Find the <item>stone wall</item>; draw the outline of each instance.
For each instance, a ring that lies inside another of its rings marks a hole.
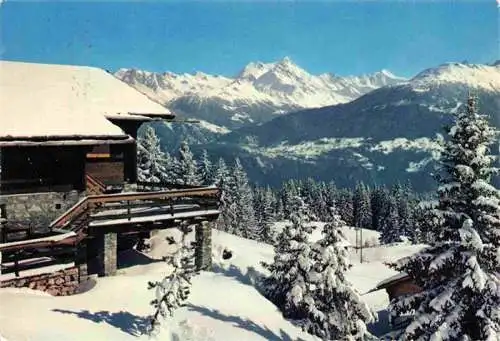
[[[8,221],[16,221],[22,224],[31,225],[45,226],[67,210],[81,199],[82,194],[76,191],[69,192],[51,192],[41,193],[19,194],[4,195],[0,196],[0,205],[5,205],[5,213]]]
[[[79,285],[79,276],[77,267],[66,268],[52,273],[40,274],[24,277],[10,279],[0,282],[0,287],[3,288],[11,287],[18,288],[26,287],[34,290],[38,290],[46,292],[54,296],[64,296],[71,295],[76,293]]]

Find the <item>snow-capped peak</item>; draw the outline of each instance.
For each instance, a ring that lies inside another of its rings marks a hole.
[[[154,99],[167,105],[180,98],[187,98],[202,101],[208,100],[220,103],[224,108],[228,108],[242,116],[252,117],[249,107],[263,105],[274,113],[285,112],[295,109],[319,107],[349,102],[368,92],[383,86],[402,82],[404,79],[396,77],[386,70],[370,75],[358,77],[338,77],[330,74],[312,75],[297,65],[288,56],[274,63],[256,62],[248,63],[238,75],[233,78],[211,75],[199,72],[193,74],[153,73],[145,71],[121,69],[115,75]]]
[[[246,80],[253,81],[260,77],[263,74],[273,67],[274,65],[273,63],[251,62],[250,63],[246,65],[244,69],[238,74],[236,78]]]
[[[396,78],[396,76],[388,70],[387,69],[383,69],[379,72],[382,74],[388,77],[395,78]]]
[[[486,90],[495,91],[500,91],[500,67],[481,64],[447,63],[434,68],[427,69],[416,75],[410,82],[415,85],[428,85],[444,83],[457,83],[466,85],[470,87],[482,88]]]

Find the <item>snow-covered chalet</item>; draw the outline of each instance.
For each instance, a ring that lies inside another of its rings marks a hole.
[[[91,67],[0,61],[0,233],[1,277],[14,272],[13,279],[21,277],[24,270],[52,264],[67,263],[78,271],[80,280],[90,274],[111,275],[115,273],[117,248],[138,236],[145,237],[151,230],[174,226],[184,219],[196,225],[197,239],[209,241],[207,222],[217,217],[218,190],[213,187],[203,187],[137,192],[137,151],[136,140],[138,128],[144,123],[154,120],[175,120],[175,114],[102,69]],[[201,267],[209,265],[209,245],[199,242],[197,253],[197,264]],[[12,285],[4,280],[0,277],[1,286]],[[177,205],[188,199],[189,204]]]

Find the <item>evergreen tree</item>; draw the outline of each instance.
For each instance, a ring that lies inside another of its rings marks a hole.
[[[232,175],[234,187],[232,187],[232,198],[234,198],[235,207],[237,214],[235,217],[234,225],[233,229],[236,234],[250,239],[259,240],[260,236],[258,228],[255,219],[255,214],[253,206],[253,195],[252,190],[249,184],[247,175],[243,168],[239,159],[237,158],[234,166],[232,170]]]
[[[387,211],[381,227],[380,242],[382,244],[386,244],[398,242],[401,242],[402,228],[401,224],[401,220],[399,216],[398,209],[397,197],[391,197],[389,202]]]
[[[214,179],[216,186],[221,188],[224,187],[224,183],[228,181],[229,177],[229,170],[223,158],[219,158],[217,165],[215,169]]]
[[[275,200],[275,208],[274,206],[275,217],[276,221],[280,221],[285,219],[284,206],[282,197],[279,195],[278,195]]]
[[[177,176],[176,183],[183,185],[187,185],[196,186],[201,184],[201,180],[198,171],[197,163],[191,151],[187,142],[183,141],[179,149],[178,161],[176,164],[176,172]]]
[[[338,212],[342,218],[347,224],[349,226],[354,226],[355,222],[354,221],[353,198],[353,194],[350,190],[344,189],[337,193],[336,199],[335,201]]]
[[[431,200],[423,200],[414,208],[413,219],[414,227],[410,234],[411,241],[415,244],[432,244],[435,242],[434,233],[437,232],[433,230],[433,226],[429,222],[433,220],[433,215],[432,210],[428,210],[428,204]]]
[[[138,138],[137,145],[137,154],[138,176],[139,181],[150,182],[160,182],[168,181],[168,173],[166,168],[169,163],[168,155],[163,152],[160,147],[160,141],[153,128],[147,125],[143,135]]]
[[[323,221],[329,221],[334,218],[331,216],[332,212],[331,208],[333,207],[337,207],[338,206],[337,197],[337,189],[334,182],[330,182],[324,186],[323,191],[323,195],[326,207],[326,216]]]
[[[254,207],[256,216],[256,220],[260,237],[263,242],[270,244],[274,244],[276,239],[276,234],[273,228],[273,223],[275,220],[274,208],[275,204],[275,200],[274,195],[271,189],[268,186],[266,189],[256,188],[254,192]]]
[[[312,231],[312,227],[306,226],[307,216],[307,208],[303,200],[298,195],[290,199],[291,218],[292,224],[287,224],[279,235],[274,248],[275,254],[273,263],[269,264],[263,263],[263,266],[271,273],[264,281],[264,292],[266,296],[281,309],[285,317],[296,318],[303,318],[305,315],[304,306],[304,299],[309,295],[309,288],[305,287],[307,272],[309,271],[312,264],[310,260],[310,246],[309,237]]]
[[[404,186],[398,183],[393,187],[392,194],[397,205],[398,226],[400,235],[409,236],[411,231],[414,227],[414,223],[412,217],[410,207],[410,200],[411,190],[408,185],[404,185]]]
[[[219,206],[220,214],[215,224],[218,229],[228,232],[233,233],[233,229],[235,225],[236,216],[237,214],[234,196],[234,187],[233,178],[232,178],[224,160],[221,157],[218,162],[215,174],[215,183],[222,193],[220,199]]]
[[[313,245],[314,263],[309,276],[311,282],[315,284],[314,291],[311,298],[307,301],[308,316],[303,328],[310,333],[320,337],[324,340],[372,340],[376,339],[367,331],[365,324],[375,321],[375,315],[361,299],[358,293],[347,279],[345,273],[351,266],[349,259],[349,244],[339,228],[346,225],[334,211],[332,223],[324,225],[323,238]]]
[[[276,240],[276,232],[274,229],[273,223],[277,220],[273,208],[276,204],[276,200],[273,192],[271,188],[267,187],[264,193],[263,202],[263,213],[261,222],[262,226],[262,236],[263,240],[269,243],[274,244]]]
[[[284,219],[289,219],[292,213],[291,208],[291,202],[296,196],[300,196],[300,190],[298,185],[296,181],[292,180],[289,180],[284,183],[280,192],[281,200],[283,204],[283,215]]]
[[[196,273],[194,261],[194,246],[187,240],[188,234],[192,232],[192,228],[188,224],[184,222],[179,227],[182,233],[179,247],[175,253],[171,256],[163,258],[165,261],[172,265],[173,269],[170,274],[165,277],[162,281],[148,282],[148,289],[155,289],[156,298],[150,302],[155,309],[155,313],[153,314],[150,322],[151,326],[150,332],[154,332],[160,324],[160,317],[166,318],[168,315],[172,316],[174,311],[178,308],[183,306],[189,295],[191,286],[191,279]]]
[[[361,228],[370,229],[372,221],[371,220],[371,216],[370,197],[369,192],[365,185],[361,183],[357,185],[354,193],[353,204],[353,210],[354,226]]]
[[[429,222],[434,230],[433,234],[434,242],[427,248],[411,256],[402,259],[392,264],[394,269],[408,273],[424,291],[400,297],[391,302],[391,311],[394,316],[415,311],[415,318],[401,333],[400,340],[499,340],[500,328],[500,191],[491,184],[491,176],[498,173],[498,169],[492,165],[496,158],[489,153],[489,148],[498,138],[498,132],[488,124],[486,117],[477,113],[475,98],[469,97],[466,111],[459,111],[455,116],[455,124],[447,130],[449,138],[443,145],[441,160],[443,176],[439,178],[438,201],[426,205],[432,217]]]
[[[201,182],[206,185],[210,185],[214,182],[214,178],[215,176],[213,166],[208,156],[207,150],[203,150],[201,162],[200,160],[200,166],[199,173],[201,178]]]
[[[390,202],[389,198],[389,194],[385,187],[379,186],[374,189],[371,193],[371,199],[372,221],[372,228],[377,231],[381,231],[386,219],[388,215],[389,203]]]

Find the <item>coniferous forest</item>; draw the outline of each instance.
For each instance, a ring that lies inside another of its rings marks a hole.
[[[439,186],[435,194],[417,194],[408,183],[399,183],[389,188],[383,185],[371,187],[359,182],[353,189],[337,187],[334,182],[316,181],[310,178],[286,180],[280,188],[263,187],[250,183],[238,157],[229,166],[222,158],[213,163],[205,151],[200,157],[194,157],[187,143],[182,143],[175,156],[162,151],[153,128],[147,128],[139,142],[140,180],[151,181],[170,179],[177,185],[215,185],[221,189],[220,215],[214,227],[241,237],[272,244],[275,252],[273,261],[261,264],[270,274],[262,279],[261,292],[280,309],[284,317],[295,321],[307,332],[325,339],[370,340],[374,338],[365,325],[375,320],[373,313],[345,277],[346,271],[351,268],[347,243],[340,227],[349,227],[359,231],[369,229],[379,231],[381,244],[404,242],[429,245],[421,251],[387,265],[412,277],[423,291],[400,296],[391,301],[389,310],[394,320],[409,314],[413,316],[410,322],[397,332],[400,340],[498,340],[500,296],[498,288],[499,251],[500,193],[490,182],[499,170],[495,167],[496,157],[490,154],[490,148],[499,134],[478,111],[475,97],[469,97],[467,109],[455,114],[455,124],[445,128],[448,138],[439,140],[441,148],[440,171],[435,177]],[[312,221],[325,222],[320,240],[311,242]],[[361,232],[354,248],[370,247],[370,243],[362,239]],[[273,223],[285,220],[289,222],[279,232]]]
[[[401,242],[405,238],[415,243],[424,242],[426,237],[418,227],[418,203],[432,194],[416,193],[409,183],[399,183],[390,187],[383,185],[371,187],[359,182],[354,188],[338,188],[334,182],[317,181],[311,178],[303,179],[291,179],[284,182],[280,188],[263,187],[249,182],[248,177],[238,158],[229,165],[221,158],[213,162],[205,150],[198,158],[194,156],[187,143],[183,143],[174,155],[161,150],[159,140],[153,128],[147,127],[138,143],[139,181],[164,181],[173,185],[215,185],[222,189],[223,195],[221,199],[221,216],[217,223],[217,228],[239,236],[266,242],[274,240],[271,225],[277,221],[290,220],[293,212],[293,200],[297,197],[302,199],[306,208],[306,214],[311,221],[331,221],[333,206],[348,227],[376,230],[381,233],[381,243]]]

